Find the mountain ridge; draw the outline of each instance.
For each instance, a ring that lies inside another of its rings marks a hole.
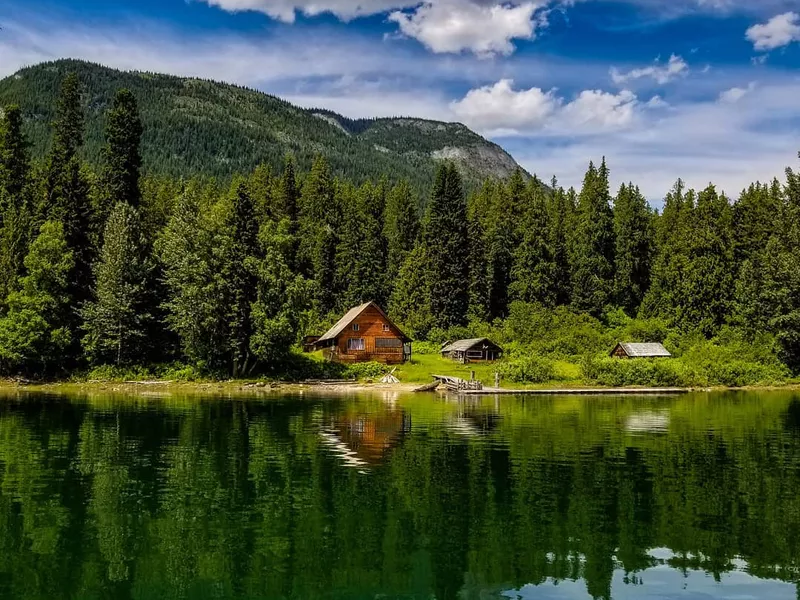
[[[222,178],[250,171],[261,163],[278,168],[287,152],[294,155],[301,168],[308,168],[316,155],[326,156],[335,174],[359,181],[383,177],[408,179],[422,189],[432,181],[437,162],[446,159],[455,161],[469,182],[476,183],[488,177],[507,177],[520,166],[505,150],[459,123],[404,117],[352,119],[324,108],[302,108],[271,94],[243,86],[210,80],[142,71],[123,71],[84,61],[63,59],[27,67],[0,81],[0,105],[18,104],[22,108],[34,156],[45,156],[50,140],[49,126],[54,117],[55,102],[62,78],[69,72],[76,72],[81,81],[87,126],[84,154],[89,163],[98,163],[103,142],[104,114],[118,88],[129,88],[137,98],[145,132],[142,147],[145,169],[150,174],[176,176],[206,175]]]

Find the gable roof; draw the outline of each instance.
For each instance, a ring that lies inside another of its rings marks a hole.
[[[485,343],[499,350],[503,350],[499,346],[487,338],[479,338],[460,340],[450,343],[441,349],[441,353],[460,352],[468,351],[478,345]]]
[[[671,353],[660,343],[620,343],[617,347],[621,347],[629,357],[643,358],[662,357],[672,357]]]
[[[396,331],[399,335],[397,336],[407,342],[411,341],[400,329],[396,327],[383,310],[375,303],[371,301],[359,306],[352,308],[330,329],[321,337],[316,341],[319,343],[335,339],[362,313],[368,308],[374,307],[382,316]]]

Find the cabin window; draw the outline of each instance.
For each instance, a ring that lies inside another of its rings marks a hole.
[[[365,340],[362,338],[348,338],[348,351],[365,351]]]
[[[376,338],[376,348],[402,348],[402,340],[395,338]]]
[[[383,332],[389,332],[391,331],[391,327],[387,324],[384,324],[383,327]]]
[[[470,358],[476,358],[478,359],[483,358],[484,355],[482,351],[476,351],[472,350],[467,352],[467,357]]]
[[[359,331],[360,327],[359,324],[353,324],[352,326],[352,330],[356,332]]]

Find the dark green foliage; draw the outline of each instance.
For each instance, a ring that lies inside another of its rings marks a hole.
[[[413,249],[418,240],[420,232],[420,220],[418,210],[419,202],[414,196],[410,186],[406,181],[402,181],[391,189],[387,198],[384,220],[384,229],[383,234],[387,244],[386,272],[388,282],[393,282],[408,255]]]
[[[223,255],[220,273],[226,293],[227,315],[227,344],[232,376],[236,377],[248,373],[253,366],[250,347],[250,341],[255,325],[252,314],[252,306],[258,297],[257,280],[257,271],[260,252],[258,241],[258,229],[253,202],[244,182],[234,184],[230,205],[227,209],[227,213],[224,226],[226,237],[222,250]]]
[[[459,164],[471,183],[478,184],[485,176],[509,176],[517,167],[512,158],[499,147],[459,124],[399,118],[351,120],[324,110],[298,108],[279,98],[246,88],[211,81],[140,72],[123,72],[80,61],[63,60],[27,68],[0,82],[0,105],[19,104],[26,118],[35,157],[44,157],[50,147],[50,124],[55,118],[55,100],[65,75],[75,72],[82,85],[80,96],[86,109],[85,159],[95,167],[103,163],[105,113],[118,89],[129,89],[137,99],[145,131],[141,148],[144,170],[149,174],[176,177],[209,176],[228,181],[232,176],[251,172],[259,165],[268,165],[273,173],[281,172],[287,152],[294,156],[298,170],[308,172],[317,155],[324,155],[336,177],[348,178],[357,185],[386,176],[393,182],[407,179],[416,193],[427,193],[434,178],[436,163],[433,154],[449,148],[462,148],[466,157]],[[493,157],[489,162],[479,158],[487,153]]]
[[[630,316],[636,313],[650,285],[652,251],[653,247],[652,236],[652,218],[650,210],[644,197],[633,184],[622,185],[618,193],[614,205],[615,261],[614,296],[616,305],[622,307]]]
[[[427,250],[429,265],[428,279],[430,283],[432,316],[437,326],[444,328],[465,323],[469,305],[468,279],[469,275],[469,251],[467,231],[467,209],[460,175],[453,164],[444,164],[438,170],[423,228],[423,242]]]
[[[153,262],[150,257],[146,236],[142,228],[138,211],[125,202],[119,202],[114,206],[104,229],[103,244],[94,270],[95,282],[93,297],[82,311],[85,322],[83,343],[86,353],[93,364],[105,364],[128,365],[146,361],[153,351],[147,337],[153,334]]]
[[[28,143],[23,132],[22,114],[18,106],[12,106],[5,110],[5,114],[0,124],[0,186],[4,189],[6,196],[14,205],[22,205],[23,195],[29,182],[30,161],[28,151]],[[7,208],[4,203],[0,205],[0,210]]]
[[[572,305],[576,310],[598,316],[612,300],[614,266],[614,239],[613,214],[610,202],[608,170],[604,159],[599,170],[591,162],[580,193],[574,235],[573,250],[572,287]]]
[[[62,223],[49,221],[42,226],[39,234],[33,242],[25,259],[26,276],[21,279],[19,291],[12,292],[7,299],[8,312],[0,321],[0,372],[21,372],[40,375],[51,373],[59,367],[66,367],[63,354],[72,343],[72,333],[69,328],[70,316],[69,278],[73,265],[73,256],[66,242]]]
[[[530,187],[526,204],[522,207],[521,218],[522,238],[514,253],[514,262],[512,270],[512,282],[509,288],[509,293],[514,300],[551,306],[555,304],[557,292],[556,277],[557,271],[552,249],[553,236],[550,230],[551,225],[545,198],[545,193],[535,180]]]
[[[106,115],[105,135],[106,144],[103,150],[103,203],[97,211],[101,221],[108,212],[108,208],[117,202],[125,202],[136,209],[139,205],[141,198],[139,182],[142,165],[140,147],[143,130],[135,97],[129,90],[123,89],[116,94],[111,108]]]
[[[79,367],[78,331],[83,331],[84,355],[94,364],[116,364],[128,373],[137,363],[187,364],[198,372],[243,376],[253,373],[307,373],[314,370],[292,352],[302,335],[322,333],[353,305],[377,300],[408,333],[431,341],[486,336],[506,345],[511,356],[524,362],[525,353],[569,360],[608,353],[617,341],[662,341],[675,351],[686,367],[684,374],[639,367],[609,367],[625,381],[642,380],[718,382],[729,384],[786,379],[782,364],[800,373],[800,175],[788,169],[786,186],[753,184],[733,205],[711,185],[698,194],[679,181],[667,196],[661,216],[654,214],[634,184],[622,185],[612,208],[606,164],[589,168],[579,195],[552,182],[551,188],[517,170],[508,180],[488,179],[467,200],[461,175],[454,163],[440,165],[420,224],[420,204],[414,180],[390,184],[396,172],[389,170],[374,178],[334,177],[340,157],[327,157],[323,146],[306,174],[304,153],[282,154],[277,167],[270,159],[230,182],[198,177],[185,180],[161,175],[141,176],[148,136],[172,135],[170,121],[154,131],[143,129],[154,101],[148,81],[180,83],[194,101],[228,88],[205,83],[129,74],[122,77],[145,96],[140,104],[131,92],[119,91],[111,108],[91,94],[106,81],[50,80],[41,97],[58,97],[53,119],[51,150],[39,164],[28,159],[24,128],[37,133],[38,116],[5,109],[0,134],[0,319],[5,325],[3,372],[51,373],[56,354],[66,369]],[[340,121],[352,138],[389,130],[401,143],[384,147],[396,153],[414,140],[421,124],[414,120],[359,122]],[[82,142],[98,134],[96,115],[82,116],[102,109],[107,139],[99,172],[91,167],[93,149]],[[42,256],[49,256],[51,274],[67,269],[64,289],[46,285]],[[430,130],[419,148],[442,138],[439,131]],[[310,115],[324,131],[326,120]]]

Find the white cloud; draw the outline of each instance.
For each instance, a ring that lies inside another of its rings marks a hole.
[[[652,109],[657,109],[666,108],[671,106],[659,96],[655,94],[645,105],[646,107]]]
[[[733,104],[739,101],[754,90],[756,86],[755,82],[751,82],[747,88],[735,87],[729,89],[720,93],[719,101],[723,103]]]
[[[534,131],[551,134],[577,134],[594,133],[622,128],[631,124],[635,118],[638,104],[635,94],[625,90],[616,95],[598,90],[585,90],[570,102],[556,95],[556,90],[545,91],[536,87],[518,91],[513,89],[513,81],[504,78],[493,85],[471,90],[461,99],[450,104],[453,113],[466,124],[483,132],[507,135],[529,133]]]
[[[755,50],[766,51],[785,46],[795,41],[800,41],[800,14],[793,12],[788,12],[774,17],[764,24],[758,24],[749,28],[746,33],[746,38],[753,43]]]
[[[325,13],[330,13],[343,20],[348,20],[360,17],[383,13],[395,9],[417,6],[418,1],[410,0],[316,0],[307,1],[286,0],[205,0],[209,5],[218,7],[229,12],[251,11],[264,13],[272,18],[291,23],[295,21],[297,12],[310,16],[315,16]]]
[[[634,69],[626,73],[621,72],[615,67],[610,68],[610,74],[613,81],[619,85],[643,78],[651,78],[656,81],[659,85],[663,85],[679,77],[686,76],[689,72],[689,66],[682,57],[673,54],[666,64],[661,64],[657,61],[652,65],[646,67]]]
[[[508,4],[483,4],[462,0],[436,0],[427,2],[410,12],[394,11],[388,19],[396,23],[403,34],[419,41],[435,53],[456,53],[466,50],[471,51],[480,56],[490,56],[496,54],[510,55],[514,50],[513,39],[530,39],[534,37],[537,23],[533,18],[541,3],[529,2],[514,5]]]

